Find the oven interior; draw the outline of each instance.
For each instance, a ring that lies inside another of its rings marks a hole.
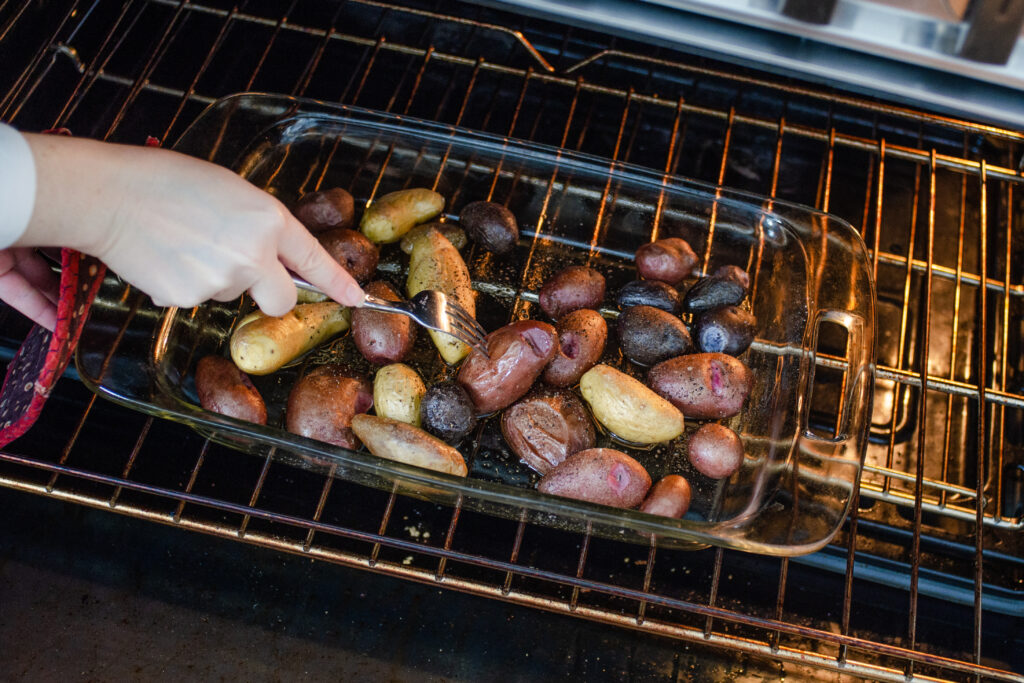
[[[303,556],[783,662],[798,663],[872,679],[1011,680],[1024,670],[1024,546],[1024,279],[1021,193],[1024,133],[911,109],[580,29],[463,3],[322,2],[111,0],[40,4],[7,0],[0,9],[0,116],[26,131],[67,126],[74,134],[140,145],[150,134],[169,146],[209,103],[242,90],[274,92],[372,108],[573,149],[811,206],[836,214],[858,229],[870,251],[877,287],[877,369],[872,421],[863,477],[849,517],[833,543],[815,554],[784,560],[719,549],[692,551],[644,547],[423,502],[232,451],[182,426],[122,409],[87,392],[72,369],[58,385],[35,429],[0,453],[0,481],[4,486]],[[816,429],[829,430],[843,374],[824,363],[817,370],[812,417]],[[0,312],[3,360],[7,363],[29,326],[5,307]],[[840,342],[823,335],[817,350],[826,360]]]

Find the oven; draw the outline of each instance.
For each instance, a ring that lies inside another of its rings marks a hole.
[[[1015,255],[1024,254],[1024,132],[1020,129],[861,94],[791,75],[721,62],[683,49],[501,7],[445,2],[210,0],[74,0],[64,3],[5,0],[0,5],[0,118],[28,131],[65,127],[77,135],[141,145],[150,135],[170,145],[212,101],[242,91],[272,92],[376,109],[579,151],[822,209],[850,222],[869,249],[877,290],[877,362],[870,435],[862,477],[848,517],[832,543],[808,556],[776,558],[723,549],[687,550],[623,542],[380,491],[226,448],[179,424],[143,415],[94,397],[69,369],[31,432],[0,451],[5,607],[0,607],[4,678],[85,672],[95,678],[227,675],[264,679],[367,675],[400,678],[556,678],[697,680],[789,677],[826,680],[1024,680],[1024,269]],[[29,326],[5,307],[0,311],[3,363],[9,362]],[[53,643],[18,633],[55,633]]]

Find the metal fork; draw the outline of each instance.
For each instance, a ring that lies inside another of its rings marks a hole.
[[[400,314],[409,317],[423,327],[448,334],[465,344],[487,355],[486,330],[463,307],[451,300],[442,292],[435,290],[423,290],[408,301],[390,301],[364,293],[363,302],[356,307],[390,313]],[[322,291],[299,276],[292,274],[292,281],[301,289],[323,295]]]

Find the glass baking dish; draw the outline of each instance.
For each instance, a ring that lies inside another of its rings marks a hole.
[[[518,318],[542,317],[535,295],[545,279],[568,264],[589,264],[606,275],[610,302],[620,286],[636,277],[632,252],[652,237],[684,237],[702,258],[703,272],[731,263],[751,272],[750,308],[759,321],[756,342],[742,357],[755,379],[745,410],[727,422],[744,440],[746,455],[742,469],[724,481],[702,477],[686,462],[685,441],[698,424],[693,421],[680,439],[646,450],[624,448],[599,431],[599,444],[622,448],[642,462],[655,480],[671,472],[683,473],[693,486],[693,504],[684,519],[671,519],[540,494],[534,488],[538,476],[506,448],[496,418],[488,419],[461,448],[470,470],[468,479],[444,475],[296,436],[281,428],[288,391],[305,367],[333,360],[373,376],[346,334],[272,375],[253,378],[268,405],[268,426],[259,426],[205,411],[198,404],[193,379],[195,364],[206,354],[226,354],[233,325],[252,305],[246,297],[228,304],[211,302],[191,310],[154,308],[149,299],[111,275],[104,283],[83,334],[76,361],[83,380],[100,395],[146,413],[186,423],[219,442],[363,484],[516,519],[640,542],[681,547],[717,545],[776,555],[806,554],[826,544],[843,522],[860,474],[869,422],[874,374],[874,286],[865,244],[847,222],[812,209],[700,183],[609,160],[396,115],[275,95],[238,94],[213,103],[184,134],[174,149],[229,167],[290,205],[303,191],[338,186],[348,188],[361,208],[375,196],[407,187],[432,187],[445,196],[449,221],[470,201],[488,199],[506,204],[518,218],[522,234],[513,255],[500,258],[469,245],[462,251],[473,278],[480,321],[489,331]],[[423,335],[409,362],[428,383],[453,375]],[[379,274],[402,290],[407,258],[395,245],[382,249]],[[643,370],[621,359],[612,324],[604,361],[643,379]]]

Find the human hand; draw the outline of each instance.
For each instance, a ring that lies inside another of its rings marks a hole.
[[[59,278],[51,270],[45,260],[32,249],[25,247],[13,247],[0,250],[0,298],[35,322],[51,331],[55,330],[59,289]]]
[[[29,228],[17,245],[66,245],[100,258],[117,274],[151,296],[156,305],[190,307],[211,299],[228,302],[247,290],[267,315],[283,315],[296,304],[296,290],[286,269],[290,269],[341,303],[354,306],[362,300],[362,289],[278,200],[225,168],[168,150],[107,144],[83,139],[28,135],[36,162],[38,182],[36,205]]]

